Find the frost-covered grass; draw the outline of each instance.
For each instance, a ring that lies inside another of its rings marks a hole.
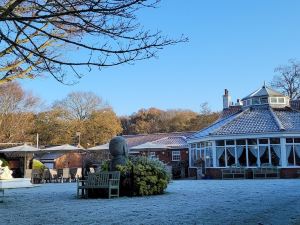
[[[175,181],[170,184],[166,194],[158,196],[111,199],[76,199],[76,183],[54,184],[45,184],[34,188],[6,190],[4,203],[0,203],[0,224],[6,225],[37,224],[140,224],[245,224],[300,224],[300,179],[296,180],[236,180],[232,181],[208,180],[195,180]]]

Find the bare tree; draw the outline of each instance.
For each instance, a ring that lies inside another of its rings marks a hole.
[[[289,65],[280,66],[275,69],[275,71],[278,74],[274,76],[272,81],[271,82],[271,86],[281,91],[291,98],[289,99],[295,99],[300,97],[300,64],[297,60],[293,59],[289,60]]]
[[[88,118],[95,111],[100,109],[109,108],[108,104],[103,103],[102,99],[93,93],[91,92],[73,92],[67,95],[67,97],[60,101],[55,102],[53,108],[59,109],[66,113],[64,113],[64,117],[69,120],[75,120],[82,121]]]
[[[60,82],[66,83],[66,74],[71,74],[76,78],[82,77],[83,72],[81,68],[85,68],[89,70],[93,67],[101,68],[108,67],[150,58],[156,56],[157,51],[168,45],[188,40],[184,37],[174,40],[162,35],[160,31],[154,32],[145,29],[138,23],[136,13],[143,8],[155,8],[160,0],[36,0],[0,0],[0,81],[4,82],[19,78],[33,78],[44,72],[50,73],[54,78]]]

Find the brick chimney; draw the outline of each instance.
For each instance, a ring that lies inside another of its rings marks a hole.
[[[225,109],[229,108],[232,104],[231,99],[231,95],[230,97],[229,93],[227,89],[225,89],[225,92],[223,96],[223,109]]]

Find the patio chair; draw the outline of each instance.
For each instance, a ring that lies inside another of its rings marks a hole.
[[[32,182],[33,184],[37,184],[41,182],[42,179],[42,175],[40,170],[32,170]]]
[[[49,169],[44,169],[42,177],[43,182],[46,183],[50,183],[51,181],[51,175]]]

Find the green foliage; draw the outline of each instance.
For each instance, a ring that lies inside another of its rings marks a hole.
[[[167,187],[168,183],[169,183],[170,177],[163,163],[157,160],[144,157],[133,157],[123,166],[117,166],[118,169],[123,177],[133,176],[133,182],[132,187],[133,195],[142,196],[162,194]]]
[[[109,171],[109,162],[111,161],[108,160],[104,161],[101,165],[101,171]]]
[[[2,167],[5,167],[9,165],[8,163],[9,162],[4,159],[5,158],[0,158],[0,159],[2,162]]]
[[[32,169],[35,170],[39,170],[42,174],[45,168],[46,170],[46,166],[41,162],[39,160],[33,159]]]

